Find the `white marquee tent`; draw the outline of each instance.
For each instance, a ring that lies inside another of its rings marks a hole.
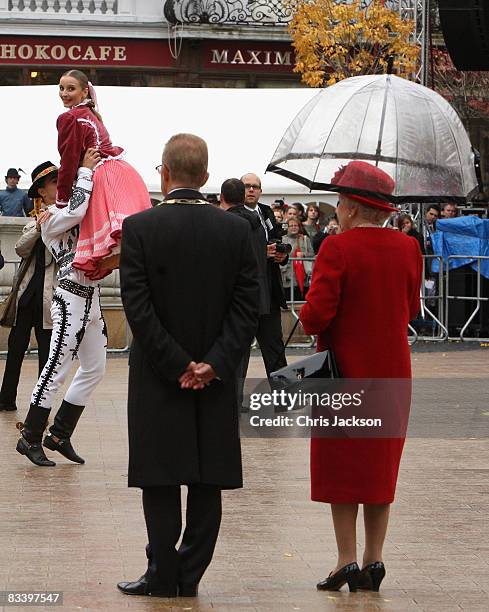
[[[218,193],[223,180],[254,171],[262,177],[265,203],[282,197],[289,202],[296,200],[306,203],[311,201],[336,202],[337,196],[312,194],[306,188],[274,173],[263,174],[285,130],[299,111],[317,92],[309,89],[213,89],[98,87],[97,92],[100,110],[114,143],[126,149],[126,159],[136,167],[154,198],[159,196],[159,177],[154,168],[160,163],[163,145],[171,135],[180,132],[194,133],[204,138],[209,146],[209,166],[210,178],[203,190],[208,193]],[[20,187],[25,188],[30,185],[30,173],[37,164],[47,160],[58,164],[56,117],[64,111],[57,94],[57,86],[0,87],[1,129],[0,174],[10,167],[22,168],[27,174],[21,178]]]

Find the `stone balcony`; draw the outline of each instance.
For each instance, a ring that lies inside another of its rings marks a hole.
[[[46,35],[53,36],[54,32],[64,35],[85,37],[90,36],[159,38],[168,27],[163,14],[163,3],[159,0],[0,0],[0,35]]]
[[[139,18],[161,18],[160,2],[138,2],[131,0],[0,0],[0,17],[14,19],[63,19],[75,20],[87,18],[101,20],[135,20]]]

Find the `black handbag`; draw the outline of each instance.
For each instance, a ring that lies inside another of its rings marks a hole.
[[[324,380],[331,379],[337,379],[341,377],[333,352],[329,349],[312,355],[271,373],[270,377],[273,387],[277,389],[289,391],[296,391],[304,386],[309,381],[320,379]]]
[[[312,355],[275,371],[270,374],[270,378],[273,388],[281,389],[290,391],[297,390],[304,385],[305,381],[311,381],[315,379],[336,379],[341,377],[333,351],[326,350]],[[285,344],[287,346],[299,322],[298,319]]]

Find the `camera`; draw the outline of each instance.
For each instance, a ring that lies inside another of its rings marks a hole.
[[[274,239],[270,240],[268,244],[276,244],[276,252],[279,253],[283,253],[290,254],[292,250],[292,245],[291,245],[287,243],[283,243],[281,238],[277,239]]]
[[[276,225],[274,229],[274,234],[275,238],[271,238],[268,244],[276,244],[276,253],[281,253],[290,254],[292,250],[292,245],[282,242],[282,237],[287,234],[287,230],[288,226],[287,223],[281,223],[283,224]]]
[[[292,250],[292,245],[282,242],[282,237],[287,234],[288,224],[285,222],[280,224],[276,224],[273,231],[273,238],[272,236],[267,244],[276,244],[276,252],[281,253],[290,254]]]

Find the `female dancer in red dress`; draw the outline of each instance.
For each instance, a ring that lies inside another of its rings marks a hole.
[[[124,152],[122,148],[112,145],[110,137],[98,111],[95,90],[84,73],[78,70],[69,70],[60,78],[59,93],[66,110],[57,120],[58,138],[58,148],[61,159],[58,177],[57,206],[66,206],[70,198],[77,171],[87,149],[94,148],[101,154],[101,160],[94,173],[92,195],[88,211],[81,225],[74,267],[83,271],[89,279],[98,280],[109,274],[113,268],[118,267],[118,253],[122,224],[125,217],[151,207],[149,193],[142,179],[135,169],[122,159]]]
[[[422,266],[422,259],[418,242],[400,232],[381,227],[394,209],[381,199],[341,193],[337,213],[342,234],[329,237],[321,246],[313,273],[311,286],[299,317],[307,334],[318,334],[318,350],[333,349],[342,377],[355,379],[411,379],[410,353],[407,340],[408,323],[418,314]],[[311,483],[313,500],[330,503],[338,549],[338,565],[327,579],[316,585],[321,590],[336,590],[348,582],[350,589],[363,588],[377,590],[385,573],[382,552],[388,521],[390,504],[393,502],[404,437],[334,439],[313,437],[311,441]],[[336,174],[334,181],[336,185],[385,194],[393,193],[394,183],[386,173],[365,162],[352,162]],[[364,504],[365,547],[362,572],[357,565],[356,524],[359,504]]]

